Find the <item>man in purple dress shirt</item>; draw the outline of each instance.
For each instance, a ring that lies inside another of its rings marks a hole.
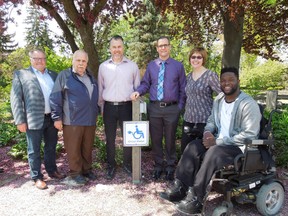
[[[180,111],[184,108],[185,100],[185,92],[186,78],[183,64],[171,58],[170,57],[171,46],[168,37],[160,37],[157,41],[156,47],[159,57],[148,64],[145,74],[137,90],[131,94],[131,99],[134,100],[145,93],[149,92],[150,96],[150,103],[148,107],[150,132],[152,144],[152,150],[153,158],[155,163],[154,167],[153,178],[156,180],[160,178],[163,171],[165,171],[167,181],[168,180],[173,180],[174,178],[175,165],[176,161],[176,146],[175,142],[176,136],[176,132]],[[158,76],[163,61],[165,66],[163,92],[164,93],[163,98],[159,100],[157,96]],[[162,145],[163,135],[165,139],[165,147],[163,150],[163,143]]]

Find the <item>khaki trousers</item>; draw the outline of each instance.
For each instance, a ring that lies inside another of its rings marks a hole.
[[[81,174],[85,174],[89,172],[92,168],[92,150],[95,136],[95,132],[96,126],[76,126],[64,125],[63,130],[64,143],[65,149],[67,153],[68,160],[70,172],[69,171],[71,178]]]

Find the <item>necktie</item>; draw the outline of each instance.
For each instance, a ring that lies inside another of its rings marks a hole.
[[[165,62],[162,62],[161,65],[158,76],[157,94],[157,98],[159,101],[163,99],[164,95],[164,91],[163,86],[164,80],[165,66]]]

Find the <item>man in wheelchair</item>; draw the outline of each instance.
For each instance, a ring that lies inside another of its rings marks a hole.
[[[176,179],[172,187],[164,192],[160,193],[161,197],[172,202],[177,202],[176,207],[178,211],[188,214],[194,214],[201,213],[206,192],[207,187],[215,172],[228,165],[234,163],[234,158],[239,154],[243,153],[241,149],[245,140],[252,140],[258,138],[260,128],[261,114],[258,105],[254,99],[240,90],[239,83],[239,73],[237,68],[222,68],[220,76],[220,83],[222,92],[215,98],[211,114],[204,129],[203,139],[195,140],[187,145],[179,162],[176,171]]]

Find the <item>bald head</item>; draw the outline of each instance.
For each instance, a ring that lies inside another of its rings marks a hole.
[[[77,74],[82,75],[84,74],[87,67],[88,61],[88,54],[83,50],[78,50],[74,52],[73,57],[72,63],[73,69]]]

